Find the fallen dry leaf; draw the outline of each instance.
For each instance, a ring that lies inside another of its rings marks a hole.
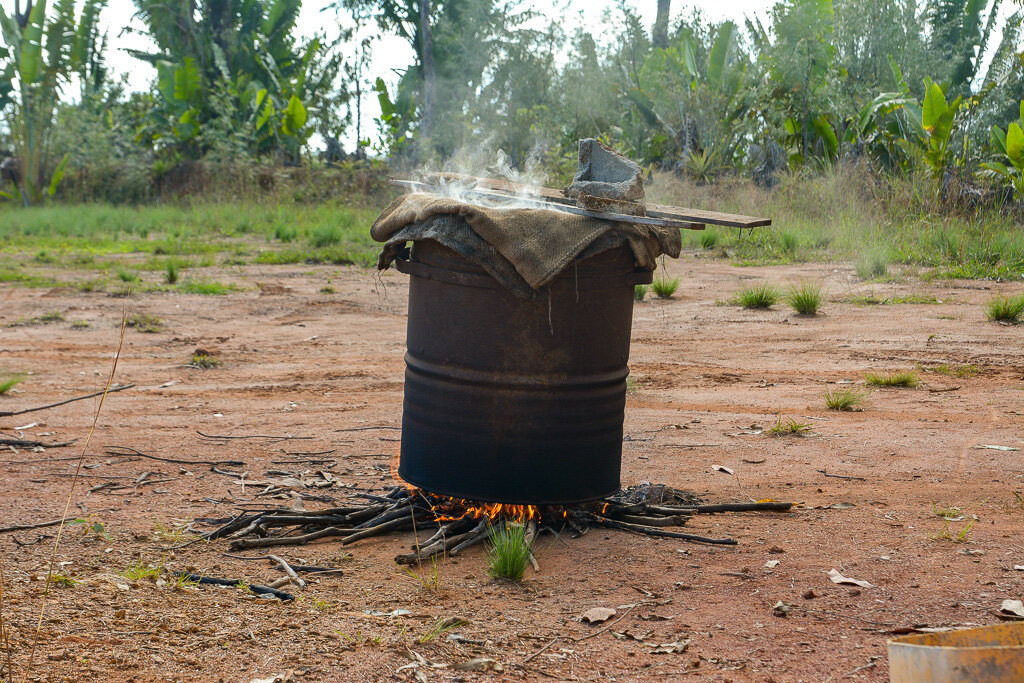
[[[1018,448],[1009,446],[988,444],[978,444],[972,448],[979,449],[987,449],[1005,451],[1015,451],[1019,450]]]
[[[1008,599],[1002,602],[999,612],[997,613],[1000,618],[1008,618],[1013,620],[1024,619],[1024,601]]]
[[[660,644],[647,651],[650,654],[662,654],[685,653],[690,643],[690,639],[681,639],[674,642]]]
[[[779,565],[781,561],[779,560],[770,560],[766,562],[765,567],[771,569],[775,568]]]
[[[493,659],[487,658],[475,658],[464,662],[455,664],[452,668],[459,671],[465,671],[469,672],[476,671],[486,671],[503,672],[504,668],[500,663]]]
[[[617,614],[616,610],[612,608],[601,607],[597,607],[589,610],[581,616],[582,621],[585,621],[591,623],[600,623],[606,621]]]
[[[874,588],[875,586],[868,581],[849,578],[844,576],[838,571],[834,569],[831,569],[828,574],[831,581],[836,584],[845,584],[858,586],[862,588]]]
[[[712,465],[712,470],[722,472],[733,476],[734,472],[731,468],[721,465]]]

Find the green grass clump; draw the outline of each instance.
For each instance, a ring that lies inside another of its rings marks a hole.
[[[669,279],[663,276],[654,280],[651,286],[658,298],[666,299],[671,298],[677,289],[681,280],[679,276]]]
[[[812,428],[810,423],[804,423],[796,422],[793,418],[789,418],[784,422],[779,416],[777,423],[768,429],[769,434],[776,436],[790,435],[801,436]]]
[[[156,567],[146,566],[142,561],[137,561],[132,563],[124,573],[125,578],[136,581],[146,579],[154,580],[159,577],[163,570],[163,567]]]
[[[784,231],[784,232],[779,233],[779,241],[783,251],[787,254],[793,256],[799,248],[800,241],[799,236],[793,232]]]
[[[274,238],[282,242],[293,242],[297,237],[297,231],[295,227],[290,225],[287,226],[283,225],[278,225],[275,229]]]
[[[211,369],[221,365],[222,361],[215,357],[207,353],[196,353],[192,355],[189,365],[203,369]]]
[[[702,248],[708,250],[712,249],[719,243],[720,237],[719,233],[712,230],[705,229],[701,233],[699,240]]]
[[[529,563],[532,550],[531,545],[526,542],[526,527],[521,524],[507,524],[499,529],[492,529],[488,546],[491,559],[488,568],[488,573],[492,578],[516,581],[521,580]]]
[[[179,278],[179,265],[177,261],[173,259],[167,259],[165,266],[165,280],[167,283],[172,285],[177,283]]]
[[[825,395],[825,399],[826,407],[831,410],[844,411],[848,411],[852,409],[863,400],[864,396],[863,392],[851,387],[844,389],[826,390]]]
[[[865,280],[869,280],[883,277],[888,274],[889,260],[888,254],[881,251],[875,251],[863,255],[855,262],[855,270],[858,277]]]
[[[309,240],[311,245],[316,248],[324,248],[336,245],[343,240],[344,234],[339,227],[332,225],[321,225],[313,230]]]
[[[750,309],[761,308],[768,309],[778,301],[779,297],[777,290],[767,283],[762,284],[742,289],[735,295],[734,300],[737,305]]]
[[[202,281],[190,280],[178,285],[178,290],[184,293],[206,295],[225,295],[237,289],[235,286],[215,281]]]
[[[912,388],[918,386],[920,381],[917,372],[913,370],[899,371],[885,374],[877,373],[869,373],[865,375],[865,381],[868,385],[884,387],[895,387]]]
[[[812,316],[816,315],[822,303],[822,290],[820,286],[809,283],[804,283],[790,288],[785,297],[786,303],[797,313],[801,315]]]
[[[53,310],[55,311],[50,311],[43,314],[36,319],[38,322],[43,323],[60,322],[65,320],[64,314],[59,311]]]
[[[76,320],[71,323],[71,329],[85,329],[91,326],[88,320],[80,319],[81,320]]]
[[[142,332],[149,333],[156,333],[162,330],[163,323],[158,317],[143,313],[133,313],[126,318],[126,325],[137,329]]]
[[[134,283],[140,281],[137,273],[124,269],[120,269],[117,273],[118,278],[123,282],[128,283]]]
[[[991,321],[1015,323],[1020,322],[1021,315],[1024,314],[1024,294],[1016,297],[999,297],[989,300],[986,305],[987,318]]]
[[[15,373],[11,374],[7,373],[0,373],[0,395],[6,394],[6,393],[25,380],[26,375],[22,373]]]
[[[962,379],[968,379],[978,374],[982,368],[977,364],[969,363],[957,366],[948,363],[944,363],[937,366],[929,368],[925,368],[926,371]]]
[[[649,287],[648,285],[635,285],[634,290],[634,301],[642,301],[645,297],[648,291]]]

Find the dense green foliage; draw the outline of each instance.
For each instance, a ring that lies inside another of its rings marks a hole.
[[[571,23],[539,14],[521,0],[335,0],[322,15],[343,25],[338,41],[297,37],[296,22],[301,0],[134,0],[140,25],[154,48],[134,55],[156,67],[147,92],[129,92],[104,64],[105,35],[96,22],[105,0],[36,2],[21,16],[0,15],[0,160],[10,152],[2,192],[21,203],[38,203],[54,192],[67,200],[132,204],[203,196],[214,213],[238,199],[273,197],[289,206],[369,194],[368,205],[379,203],[383,166],[460,166],[483,173],[498,156],[518,170],[537,170],[556,186],[574,170],[577,139],[596,136],[643,163],[649,172],[649,196],[657,201],[771,216],[779,229],[742,234],[718,228],[683,236],[688,245],[744,263],[771,263],[838,255],[862,258],[857,271],[865,278],[897,277],[908,267],[936,277],[1019,277],[1024,271],[1024,237],[1014,228],[1024,194],[1024,74],[1019,5],[993,0],[780,0],[764,17],[715,22],[661,0],[656,40],[628,2],[607,13],[599,25],[565,29]],[[274,263],[337,250],[368,258],[362,246],[348,243],[346,226],[310,225],[300,220],[267,230],[283,248],[258,257]],[[102,205],[81,213],[75,226],[60,225],[44,210],[24,222],[53,220],[54,234],[27,238],[22,220],[4,221],[5,249],[47,249],[51,240],[94,238],[87,223],[110,209]],[[402,37],[413,51],[410,65],[396,74],[372,73],[370,58],[378,45],[367,27]],[[374,90],[382,109],[374,136],[366,136],[359,108],[362,94]],[[303,175],[319,173],[327,163],[335,173],[333,185],[304,183]],[[338,146],[355,122],[358,147],[353,161]],[[111,236],[114,244],[147,225],[148,218]],[[360,154],[370,146],[382,159],[367,162]],[[154,240],[146,238],[136,245],[148,252]]]

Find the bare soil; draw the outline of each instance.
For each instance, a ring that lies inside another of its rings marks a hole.
[[[580,538],[542,536],[537,548],[540,569],[518,585],[489,580],[482,546],[407,574],[392,561],[412,544],[412,534],[391,535],[343,547],[336,540],[277,551],[292,562],[343,568],[340,574],[311,579],[294,602],[258,599],[236,588],[175,588],[177,570],[268,584],[282,575],[272,562],[229,559],[225,540],[168,550],[187,521],[201,534],[245,504],[325,506],[366,488],[387,486],[399,431],[401,409],[407,282],[402,274],[322,267],[236,267],[216,274],[248,289],[222,297],[156,293],[126,300],[95,293],[0,286],[0,366],[33,374],[0,401],[0,412],[40,405],[101,389],[111,365],[123,309],[160,318],[162,332],[128,330],[115,381],[137,386],[108,397],[71,500],[70,516],[88,522],[68,526],[56,554],[57,569],[78,584],[51,587],[30,672],[27,668],[56,527],[2,534],[3,607],[16,679],[246,681],[273,677],[301,681],[428,679],[806,681],[887,679],[886,640],[914,628],[990,624],[1003,599],[1022,598],[1024,503],[1014,492],[1024,490],[1024,327],[986,323],[983,306],[988,297],[1021,292],[1020,284],[949,282],[861,283],[846,264],[740,268],[689,254],[668,268],[684,278],[676,299],[636,305],[623,461],[623,486],[650,480],[693,491],[713,503],[773,499],[801,503],[793,513],[696,516],[688,526],[695,534],[738,539],[736,548],[709,547],[595,529]],[[93,399],[1,420],[2,432],[50,442],[77,439],[75,446],[34,451],[5,447],[0,456],[0,527],[60,518],[98,401]],[[818,317],[798,317],[783,308],[752,312],[725,303],[738,288],[759,281],[823,281],[828,299]],[[211,471],[209,464],[184,465],[105,454],[115,444],[165,458],[244,461],[245,467],[222,467],[258,482],[277,472],[330,471],[338,483],[329,489],[295,488],[281,498],[260,496],[265,487]],[[919,367],[923,384],[915,389],[869,388],[861,410],[839,413],[824,408],[824,390],[862,385],[864,373]],[[871,292],[877,297],[934,297],[942,303],[863,306],[839,301]],[[623,620],[590,626],[578,618],[592,607],[614,607]],[[480,657],[494,659],[505,672],[472,673],[450,667]],[[773,436],[768,431],[781,420],[809,425],[804,435]],[[137,562],[164,567],[160,579],[123,576]],[[223,361],[211,370],[186,367],[197,348]],[[975,376],[957,377],[932,370],[941,364],[979,366]],[[833,569],[874,586],[834,585],[827,574]],[[430,637],[440,619],[463,617],[469,623]],[[206,439],[197,434],[289,436],[295,439]],[[651,654],[657,645],[689,639],[686,652]],[[65,321],[10,326],[57,309]]]

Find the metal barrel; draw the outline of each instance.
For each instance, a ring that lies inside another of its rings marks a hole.
[[[634,285],[651,282],[651,272],[636,271],[629,247],[616,248],[570,265],[552,284],[542,301],[527,301],[512,294],[480,268],[440,244],[428,240],[415,243],[410,260],[398,260],[397,269],[411,276],[409,300],[405,385],[399,475],[405,482],[435,493],[472,500],[518,504],[567,504],[599,499],[618,491]]]

